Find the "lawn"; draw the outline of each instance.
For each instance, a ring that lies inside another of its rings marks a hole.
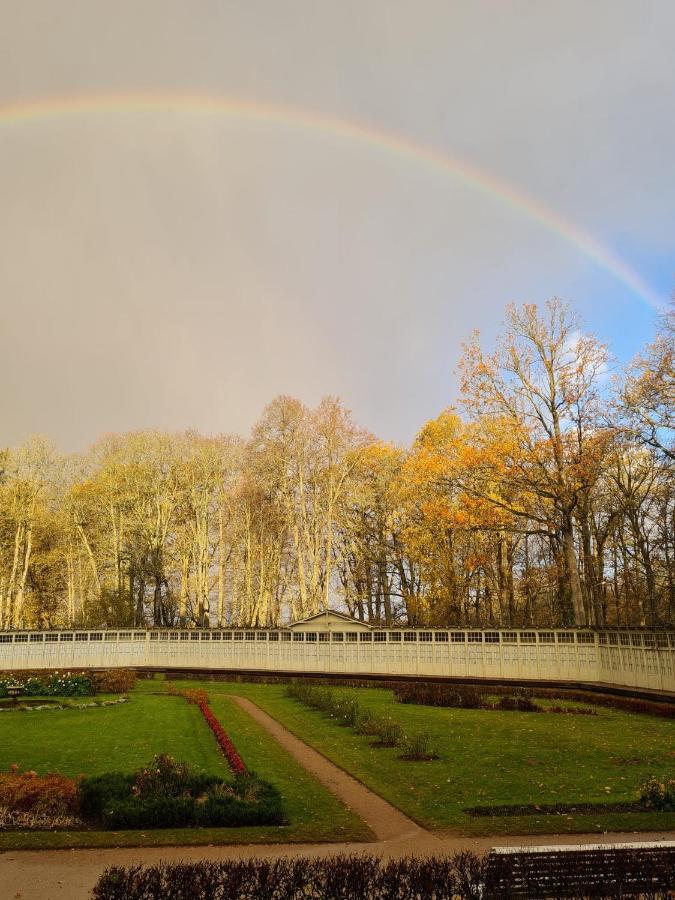
[[[212,683],[207,686],[215,706],[219,694],[236,693],[248,697],[300,737],[421,824],[436,831],[453,831],[469,834],[497,834],[669,830],[675,828],[675,814],[651,812],[621,813],[603,812],[473,818],[463,812],[464,808],[485,805],[598,802],[605,803],[636,801],[638,788],[650,775],[675,776],[675,723],[668,720],[599,708],[597,716],[585,716],[431,708],[397,703],[386,689],[335,689],[356,695],[363,706],[396,719],[408,732],[427,731],[441,758],[431,762],[408,762],[398,758],[400,750],[371,747],[369,738],[357,736],[352,730],[335,725],[329,718],[285,697],[283,685],[267,685]]]
[[[0,770],[14,763],[42,774],[52,770],[69,776],[99,774],[110,770],[133,771],[148,762],[156,753],[167,753],[202,770],[227,777],[230,771],[197,707],[165,693],[162,682],[140,682],[127,703],[109,707],[0,713]],[[245,843],[350,840],[371,840],[370,830],[300,766],[240,709],[225,697],[214,697],[212,707],[250,769],[279,787],[290,825],[223,829],[189,829],[137,832],[0,832],[0,850],[17,848]]]

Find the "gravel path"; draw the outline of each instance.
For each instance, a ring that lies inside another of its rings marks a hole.
[[[450,835],[438,836],[426,831],[380,797],[297,738],[279,723],[246,698],[235,697],[235,701],[272,735],[289,753],[370,826],[377,838],[376,843],[240,845],[223,846],[30,851],[9,851],[0,854],[0,897],[4,900],[87,900],[93,886],[104,869],[113,864],[126,865],[164,861],[217,860],[254,857],[302,856],[320,856],[341,853],[364,853],[387,857],[454,853],[462,848],[482,853],[494,846],[506,846],[554,844],[615,843],[629,841],[674,840],[675,833],[602,834],[504,836],[476,838]]]

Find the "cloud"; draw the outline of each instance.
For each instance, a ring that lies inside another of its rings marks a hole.
[[[279,127],[248,125],[171,113],[98,116],[0,127],[0,303],[0,376],[6,387],[3,424],[8,443],[31,431],[48,432],[66,447],[82,446],[101,432],[148,426],[246,431],[267,400],[282,391],[314,403],[324,393],[340,394],[362,423],[387,438],[405,439],[453,398],[460,341],[477,325],[488,340],[496,333],[507,300],[544,300],[555,293],[575,301],[593,328],[628,356],[649,333],[651,315],[628,290],[563,242],[498,202],[426,169],[357,145]],[[674,68],[668,40],[675,17],[671,3],[653,4],[649,18],[632,3],[509,4],[317,4],[124,2],[115,6],[74,0],[58,6],[14,5],[7,11],[0,41],[0,82],[6,101],[68,93],[125,90],[200,90],[290,104],[373,123],[468,160],[519,186],[610,244],[617,238],[627,261],[672,252],[675,138],[671,109]]]

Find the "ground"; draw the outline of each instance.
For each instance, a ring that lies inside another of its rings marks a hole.
[[[228,829],[146,833],[0,834],[0,847],[95,846],[131,844],[365,840],[371,836],[366,826],[295,761],[250,715],[233,702],[232,696],[246,697],[305,741],[424,827],[439,833],[478,835],[667,830],[675,828],[674,813],[607,813],[471,818],[462,810],[482,805],[635,801],[639,785],[651,775],[672,776],[675,768],[675,724],[665,719],[599,708],[597,717],[444,709],[398,704],[390,691],[382,689],[339,689],[356,693],[362,705],[392,717],[408,731],[426,731],[441,754],[434,762],[409,762],[399,759],[398,749],[373,749],[369,740],[284,696],[284,686],[204,682],[213,709],[252,771],[279,786],[291,824],[284,828]],[[165,693],[162,681],[144,681],[134,691],[128,704],[94,709],[0,713],[0,769],[14,762],[39,771],[92,774],[113,769],[132,771],[161,751],[222,775],[226,766],[197,708]]]

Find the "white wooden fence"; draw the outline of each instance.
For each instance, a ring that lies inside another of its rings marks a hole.
[[[104,630],[0,632],[0,670],[43,669],[67,670],[92,667],[157,667],[289,672],[466,677],[493,679],[590,682],[675,692],[675,632],[636,630],[595,631],[571,629],[386,629],[343,620],[326,622],[310,619],[283,629]]]

